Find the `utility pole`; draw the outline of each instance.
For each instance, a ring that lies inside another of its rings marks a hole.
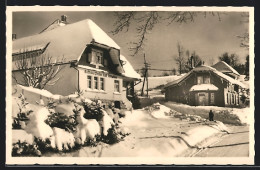
[[[147,86],[146,85],[147,90],[146,88],[147,92],[147,98],[148,96],[148,71],[150,67],[150,64],[146,62],[145,53],[144,56],[144,69],[143,67],[144,72],[144,76],[142,88],[141,96],[145,95],[144,94],[144,88],[145,82],[146,80],[146,84]]]

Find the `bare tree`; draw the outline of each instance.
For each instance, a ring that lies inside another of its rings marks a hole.
[[[176,63],[178,66],[178,70],[181,75],[182,73],[182,72],[185,66],[185,58],[183,54],[184,52],[184,48],[180,43],[179,41],[177,44],[178,57],[177,55],[175,58]]]
[[[146,39],[146,35],[149,34],[157,23],[166,21],[166,25],[171,25],[173,23],[181,23],[194,22],[196,17],[201,16],[202,16],[206,17],[207,15],[216,16],[218,17],[219,21],[221,21],[221,15],[226,13],[222,12],[196,12],[184,11],[162,12],[155,11],[141,12],[135,12],[131,11],[133,12],[116,12],[115,15],[117,19],[116,20],[114,24],[115,29],[111,32],[114,34],[117,34],[124,30],[128,32],[130,25],[135,25],[136,30],[137,34],[137,41],[133,42],[131,42],[132,46],[129,50],[133,51],[133,55],[135,55],[142,49],[145,44]]]
[[[22,53],[24,54],[21,54],[19,59],[15,61],[15,65],[18,71],[22,74],[24,82],[18,82],[18,79],[16,78],[14,72],[12,75],[17,84],[23,84],[27,86],[30,86],[35,88],[42,89],[47,85],[54,85],[60,78],[61,77],[56,77],[58,74],[62,69],[61,63],[65,60],[62,59],[60,62],[54,61],[52,61],[52,57],[45,55],[35,56],[33,57],[29,56],[30,54],[26,52]]]
[[[241,41],[240,46],[248,49],[249,47],[249,33],[247,30],[246,32],[240,35],[237,35],[237,36]],[[242,17],[241,23],[249,23],[249,14],[250,13],[246,12],[241,14],[241,19]]]

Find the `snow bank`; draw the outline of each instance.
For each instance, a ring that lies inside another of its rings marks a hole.
[[[144,127],[148,126],[146,122],[142,120],[146,119],[150,119],[149,114],[146,110],[142,109],[137,109],[139,110],[133,110],[132,112],[130,111],[126,111],[126,115],[125,117],[120,119],[120,120],[122,123],[122,125],[132,127],[130,126],[137,127]]]
[[[41,99],[45,102],[43,103],[47,103],[49,99],[53,94],[46,90],[34,88],[32,87],[28,87],[20,85],[18,85],[22,90],[23,95],[27,98],[26,99],[29,103],[33,103],[33,104]]]
[[[62,129],[55,127],[54,126],[53,130],[55,138],[55,140],[56,148],[61,151],[62,150],[67,150],[72,149],[70,148],[74,147],[74,144],[75,140],[73,134],[68,132],[63,129]]]
[[[41,109],[36,110],[31,114],[29,115],[29,119],[30,119],[27,125],[24,130],[28,133],[34,135],[32,136],[38,137],[44,140],[44,139],[48,138],[53,135],[53,131],[51,127],[49,126],[44,122],[47,118],[50,113],[49,112],[47,108],[43,107],[39,108]]]
[[[221,131],[218,130],[218,129],[207,126],[200,126],[195,128],[194,128],[190,130],[184,135],[182,135],[182,137],[189,145],[194,146],[200,142],[201,142],[207,138]]]
[[[157,103],[152,106],[157,107],[159,108],[156,109],[151,111],[151,115],[156,118],[165,118],[163,119],[167,118],[171,118],[168,116],[171,110],[171,109],[165,106],[158,103]]]
[[[183,114],[192,115],[197,115],[205,119],[208,119],[209,114],[208,116],[210,110],[212,110],[214,114],[214,120],[217,120],[222,122],[225,123],[237,125],[240,125],[244,123],[248,123],[249,125],[249,120],[248,118],[250,114],[254,114],[249,112],[250,109],[248,108],[230,108],[226,107],[208,106],[191,106],[183,104],[172,102],[165,102],[164,105],[174,110]]]
[[[240,108],[235,108],[230,112],[233,114],[237,115],[242,123],[250,124],[250,119],[251,121],[250,117],[254,114],[254,112],[250,112],[250,108],[244,108],[238,109]]]
[[[28,133],[24,130],[12,130],[12,143],[17,143],[18,141],[23,142],[27,142],[29,144],[33,144],[34,140],[34,136],[33,135]]]

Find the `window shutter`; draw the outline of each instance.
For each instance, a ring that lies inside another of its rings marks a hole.
[[[90,64],[92,61],[92,53],[88,53],[88,58],[87,56],[88,60],[87,60]]]
[[[104,60],[104,66],[107,66],[108,62],[107,64],[107,59],[106,58],[102,59]]]

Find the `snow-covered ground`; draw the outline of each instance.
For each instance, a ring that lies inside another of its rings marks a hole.
[[[179,119],[169,115],[171,109],[163,105],[159,105],[161,109],[154,110],[140,109],[126,112],[126,117],[120,119],[123,127],[127,129],[131,134],[122,141],[118,143],[113,145],[109,145],[101,144],[95,148],[91,147],[85,147],[79,150],[69,153],[64,154],[59,153],[49,154],[43,156],[50,156],[54,157],[61,156],[72,157],[70,156],[77,157],[87,156],[94,157],[98,156],[103,157],[173,157],[180,156],[188,149],[192,147],[197,147],[197,143],[198,144],[202,142],[209,137],[214,136],[218,133],[222,133],[220,128],[215,128],[219,126],[219,123],[212,122],[211,124],[216,127],[211,127],[204,123],[183,121]]]
[[[250,113],[250,108],[229,108],[225,107],[209,106],[191,106],[184,104],[173,102],[167,102],[163,104],[179,112],[187,114],[191,114],[200,116],[204,118],[208,118],[208,114],[211,109],[213,111],[215,115],[214,118],[225,123],[232,123],[236,124],[237,120],[236,120],[236,115],[239,118],[241,122],[242,123],[249,124],[250,122],[250,115],[255,113]],[[220,114],[226,111],[230,114],[234,114],[235,116],[230,115],[226,114]]]

